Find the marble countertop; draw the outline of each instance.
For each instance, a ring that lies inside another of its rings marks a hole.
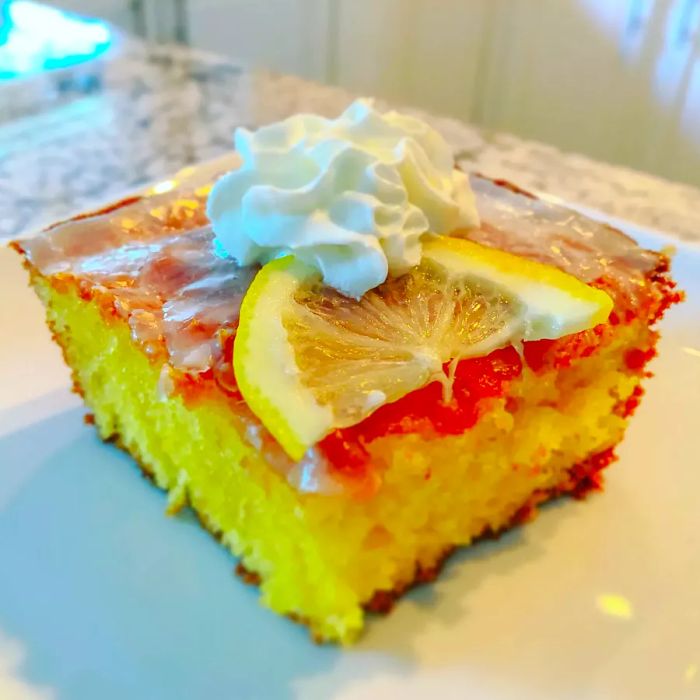
[[[157,47],[128,42],[114,55],[66,72],[49,73],[20,83],[0,85],[0,240],[32,231],[168,175],[187,164],[215,157],[232,148],[232,131],[239,125],[255,126],[302,110],[335,116],[354,96],[342,90],[318,85],[296,78],[246,70],[226,59],[178,47]],[[700,241],[700,189],[665,181],[654,176],[606,164],[507,134],[493,133],[455,120],[431,116],[412,110],[441,130],[453,147],[462,166],[495,177],[504,177],[526,188],[645,226]]]

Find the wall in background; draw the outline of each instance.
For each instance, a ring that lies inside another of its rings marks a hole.
[[[700,72],[700,0],[538,0],[538,12],[533,14],[533,0],[510,0],[495,3],[499,17],[494,23],[484,91],[475,116],[481,123],[554,143],[560,147],[700,185],[700,91],[692,92],[690,75]]]
[[[700,0],[440,0],[338,0],[339,14],[329,74],[322,78],[351,88],[463,118],[493,129],[508,131],[602,159],[654,172],[667,177],[700,185]]]
[[[131,30],[161,41],[179,40],[207,50],[223,53],[250,65],[261,66],[347,87],[361,93],[376,95],[550,143],[559,147],[700,185],[700,0],[264,0],[51,0],[55,4],[107,18]]]
[[[336,5],[336,22],[334,26],[334,38],[329,44],[332,55],[326,80],[354,90],[384,96],[394,101],[469,119],[474,117],[474,106],[480,102],[482,87],[482,67],[486,61],[492,29],[492,0],[441,0],[437,3],[433,0],[340,0]]]
[[[326,76],[329,58],[328,42],[330,38],[329,25],[331,0],[212,0],[188,0],[187,5],[187,26],[189,43],[197,47],[234,56],[250,65],[262,65],[281,72],[288,72],[323,80]]]
[[[136,32],[140,29],[137,7],[138,3],[131,0],[39,0],[40,2],[88,16],[100,17],[127,31]]]

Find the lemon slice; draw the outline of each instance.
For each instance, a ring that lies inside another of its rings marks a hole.
[[[606,321],[613,305],[608,295],[555,268],[462,239],[437,237],[425,243],[421,265],[402,277],[391,278],[356,301],[322,285],[317,271],[291,256],[268,263],[260,270],[243,300],[234,351],[234,366],[239,388],[248,405],[293,459],[300,460],[308,448],[334,429],[356,424],[382,405],[436,380],[443,383],[445,400],[450,398],[451,375],[443,369],[451,361],[487,354],[496,349],[524,340],[553,339],[589,328]]]

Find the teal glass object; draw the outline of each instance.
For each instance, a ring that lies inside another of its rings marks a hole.
[[[51,70],[63,68],[86,62],[99,56],[107,51],[114,42],[114,34],[109,25],[102,20],[85,18],[29,0],[0,0],[0,81],[6,81]]]

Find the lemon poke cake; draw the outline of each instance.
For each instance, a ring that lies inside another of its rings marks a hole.
[[[365,611],[385,611],[411,584],[433,578],[449,551],[528,519],[542,501],[560,494],[579,495],[597,488],[640,398],[659,334],[654,328],[666,309],[679,300],[665,255],[643,249],[618,230],[539,199],[510,184],[460,172],[443,137],[422,121],[393,112],[380,114],[369,101],[357,101],[335,120],[302,114],[252,132],[238,129],[232,154],[212,164],[192,168],[138,196],[63,223],[13,245],[22,254],[34,288],[46,307],[47,320],[100,435],[124,448],[167,495],[169,513],[187,505],[240,561],[239,572],[259,585],[263,604],[308,625],[315,639],[348,643],[362,630]]]

